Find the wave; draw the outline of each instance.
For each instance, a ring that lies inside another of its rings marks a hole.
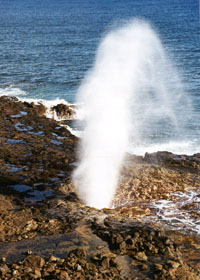
[[[165,143],[153,143],[138,145],[130,145],[128,149],[128,152],[132,154],[137,155],[144,156],[146,152],[147,153],[152,153],[160,151],[166,151],[171,152],[175,154],[181,154],[192,155],[198,153],[199,153],[199,146],[197,142],[198,141],[182,141],[176,140],[178,141],[169,141]]]
[[[63,104],[67,106],[72,106],[75,111],[75,115],[74,119],[79,121],[83,120],[87,112],[85,111],[83,107],[76,104],[67,102],[65,99],[58,98],[51,100],[31,98],[28,98],[29,93],[13,85],[5,86],[0,85],[0,96],[6,95],[7,96],[12,96],[17,97],[20,101],[24,102],[33,103],[37,105],[41,104],[45,106],[46,110],[45,117],[52,118],[58,121],[66,120],[66,118],[62,118],[58,116],[52,108],[59,104]],[[192,155],[199,152],[199,141],[196,139],[193,141],[188,140],[184,141],[178,141],[180,140],[175,141],[169,140],[168,142],[162,143],[154,142],[150,143],[134,144],[133,143],[127,148],[127,152],[136,155],[144,156],[146,152],[147,153],[152,153],[160,151],[166,151],[171,152],[177,154],[181,154]],[[82,139],[83,133],[83,129],[81,125],[74,127],[74,125],[70,126],[71,125],[65,125],[69,130],[72,134]]]
[[[66,105],[67,106],[72,106],[75,104],[69,104],[66,100],[58,98],[57,98],[53,100],[38,99],[30,98],[19,98],[19,100],[24,102],[33,103],[37,105],[41,104],[45,106],[46,110],[45,116],[49,118],[52,118],[58,121],[64,120],[67,118],[63,117],[59,117],[52,108],[57,105],[62,104]]]
[[[30,103],[34,103],[36,105],[44,105],[46,109],[45,115],[46,117],[54,119],[58,121],[64,120],[68,119],[67,118],[63,116],[63,117],[57,115],[56,110],[52,109],[56,106],[60,104],[66,105],[67,106],[73,108],[74,112],[74,115],[76,115],[76,105],[71,103],[69,103],[64,99],[57,98],[52,100],[41,99],[31,98],[28,97],[29,93],[24,91],[23,90],[12,85],[11,85],[4,88],[0,88],[0,96],[12,96],[17,97],[19,101]]]
[[[0,89],[0,96],[5,96],[3,95],[10,96],[15,96],[17,97],[22,96],[26,96],[27,94],[28,93],[18,88],[13,86],[14,85],[9,85],[11,86],[7,86],[3,88],[2,86]]]

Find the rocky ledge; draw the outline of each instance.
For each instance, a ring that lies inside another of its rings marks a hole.
[[[0,159],[1,163],[0,176],[0,279],[167,279],[181,279],[200,280],[200,252],[199,221],[200,187],[200,154],[189,156],[182,156],[164,152],[160,152],[139,157],[128,155],[122,170],[118,188],[113,203],[113,208],[100,210],[84,206],[76,195],[71,179],[71,175],[76,162],[76,151],[78,140],[67,128],[57,121],[44,117],[46,108],[41,104],[21,102],[15,98],[0,97]],[[55,108],[56,114],[69,119],[73,118],[74,108],[60,104]]]

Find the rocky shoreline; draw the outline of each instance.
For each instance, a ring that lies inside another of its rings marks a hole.
[[[147,154],[143,157],[128,155],[122,170],[118,189],[113,202],[113,208],[99,210],[84,206],[76,195],[71,179],[71,175],[76,162],[77,137],[71,134],[69,130],[58,121],[45,117],[45,105],[22,102],[16,98],[2,96],[0,100],[0,159],[1,163],[0,178],[0,279],[136,279],[181,279],[200,280],[200,237],[198,232],[200,217],[199,213],[200,201],[200,153],[190,156],[176,155],[166,152]],[[51,109],[59,116],[71,119],[75,113],[74,108],[61,104]],[[165,217],[158,201],[169,202],[171,207],[179,211],[175,217]],[[193,223],[191,228],[179,223],[185,218]],[[185,200],[188,194],[193,195],[194,199]]]

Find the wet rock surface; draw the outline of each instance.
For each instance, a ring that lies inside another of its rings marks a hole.
[[[68,106],[64,104],[59,104],[57,105],[52,107],[52,111],[55,112],[58,118],[64,118],[68,120],[72,119],[74,118],[76,114],[74,105]]]
[[[71,179],[71,175],[76,162],[76,150],[78,139],[70,133],[68,129],[55,120],[46,118],[44,114],[46,109],[41,103],[37,105],[19,101],[15,98],[1,97],[0,102],[0,214],[0,279],[186,279],[200,279],[200,238],[198,234],[200,201],[200,154],[190,156],[176,155],[165,152],[146,154],[144,158],[128,155],[122,170],[118,189],[112,205],[116,208],[98,210],[83,205],[76,194]],[[74,108],[66,108],[60,105],[53,109],[62,117],[72,119]],[[185,217],[193,223],[191,227],[184,225]],[[174,209],[178,210],[173,218]],[[179,220],[178,226],[173,219]],[[180,227],[180,220],[183,227]]]

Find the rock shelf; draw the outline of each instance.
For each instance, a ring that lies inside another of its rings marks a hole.
[[[46,110],[44,105],[22,102],[16,98],[3,96],[0,100],[0,232],[0,279],[128,279],[166,279],[200,280],[200,234],[198,230],[200,225],[200,153],[192,156],[176,155],[166,152],[159,152],[142,157],[127,155],[121,174],[118,188],[112,204],[112,208],[99,210],[85,206],[76,195],[71,179],[71,175],[76,162],[76,152],[78,140],[67,128],[57,121],[44,116]],[[61,116],[70,119],[74,117],[74,108],[66,107],[61,104],[54,109]]]

